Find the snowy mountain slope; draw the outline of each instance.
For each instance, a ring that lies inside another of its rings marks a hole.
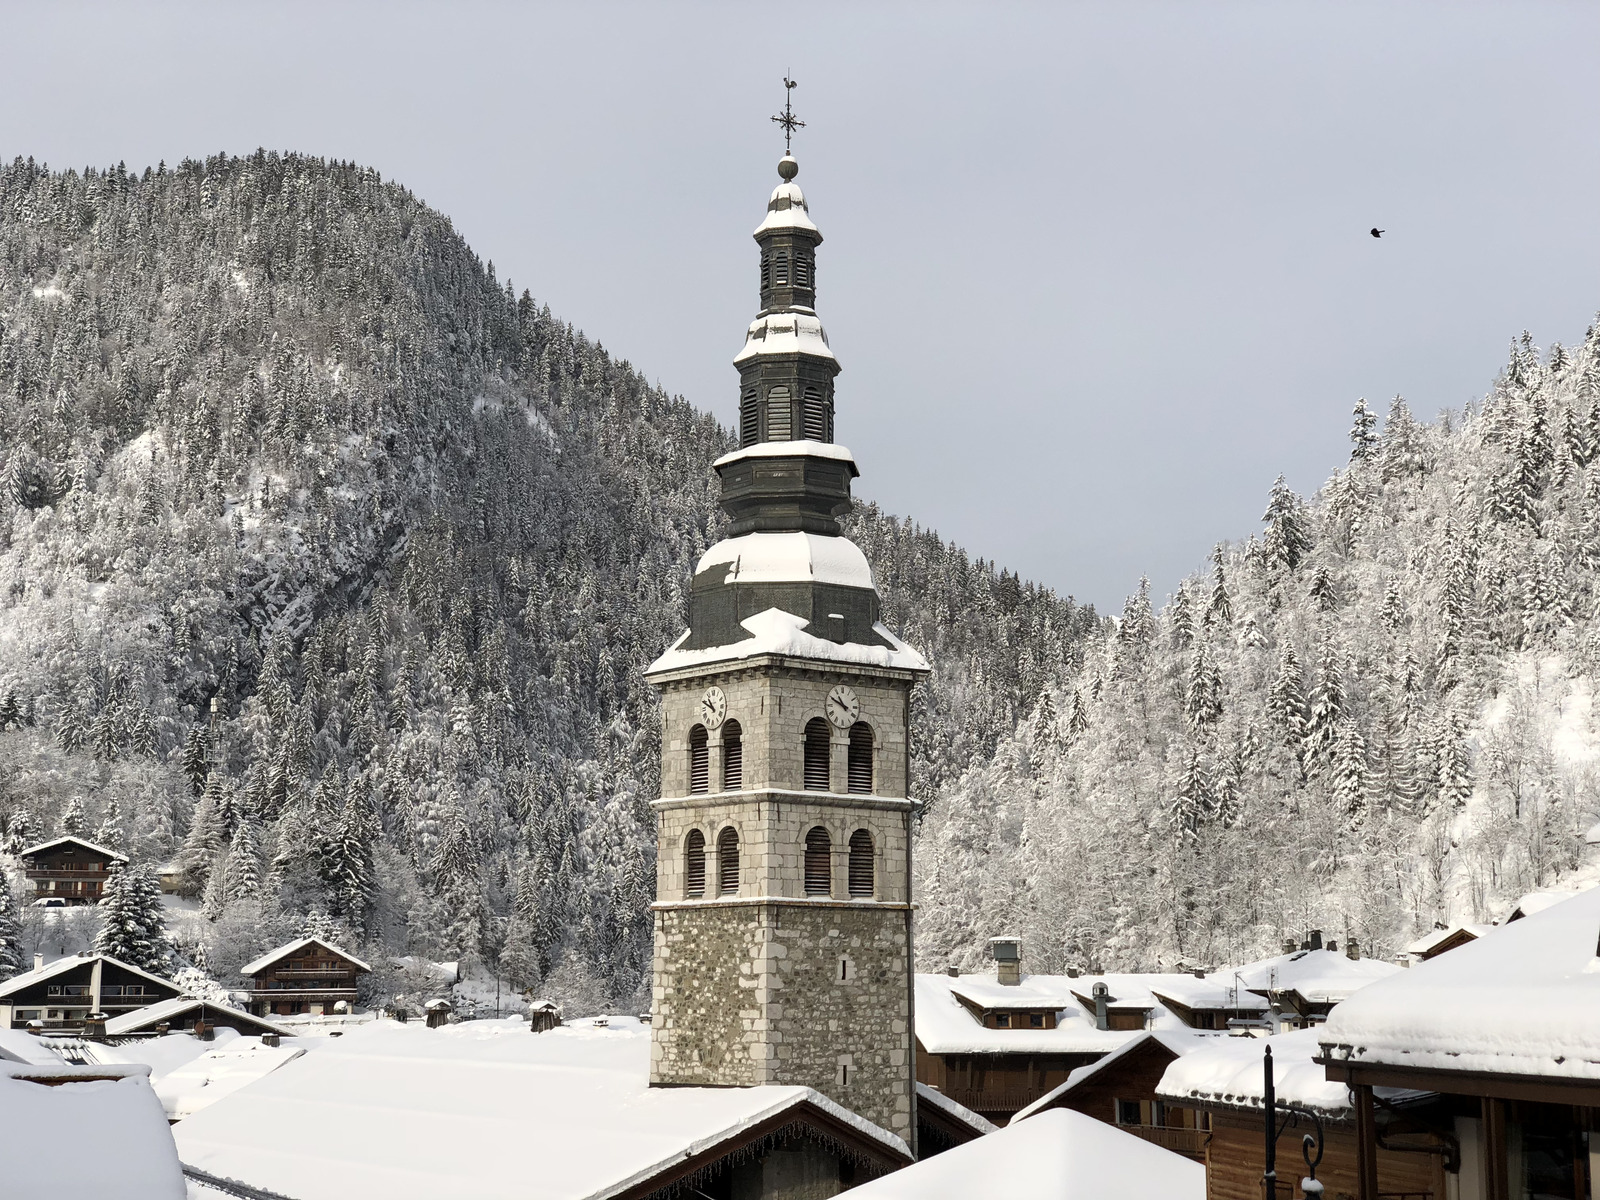
[[[312,920],[373,951],[498,959],[516,980],[608,1000],[633,995],[646,960],[657,744],[654,700],[639,671],[680,633],[689,568],[721,529],[710,462],[729,447],[727,432],[498,280],[437,212],[367,168],[260,152],[150,171],[53,172],[21,159],[0,170],[0,819],[9,846],[74,825],[152,865],[175,857],[211,919],[205,957],[218,978]],[[885,591],[885,623],[936,657],[940,671],[919,700],[917,781],[927,795],[991,752],[1035,695],[1068,671],[1095,616],[868,506],[852,522]]]
[[[1083,669],[1062,689],[1043,695],[1030,721],[944,795],[922,828],[923,955],[969,964],[988,933],[1022,929],[1039,969],[1241,961],[1315,927],[1389,954],[1438,921],[1481,921],[1504,915],[1518,895],[1584,872],[1584,834],[1600,812],[1600,730],[1593,708],[1594,674],[1600,663],[1600,337],[1592,327],[1581,349],[1538,352],[1527,335],[1513,345],[1509,366],[1482,403],[1423,425],[1397,397],[1380,434],[1364,402],[1357,406],[1351,459],[1306,506],[1280,482],[1271,493],[1262,536],[1216,550],[1212,570],[1188,579],[1156,614],[1144,588],[1086,652]]]

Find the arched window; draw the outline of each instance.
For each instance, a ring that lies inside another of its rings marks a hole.
[[[739,838],[735,829],[729,825],[720,832],[717,845],[718,859],[718,894],[723,896],[737,894],[740,880],[739,861]]]
[[[808,831],[805,841],[804,868],[804,889],[807,896],[827,896],[831,894],[831,838],[825,827],[817,826]]]
[[[723,769],[722,790],[726,792],[742,791],[742,730],[739,722],[730,719],[724,723],[722,734],[723,756]]]
[[[709,788],[709,753],[707,732],[704,726],[697,724],[691,728],[689,739],[690,755],[690,773],[689,788],[690,794],[706,794]]]
[[[810,720],[805,729],[804,760],[804,788],[808,790],[830,790],[830,736],[828,723],[822,716]]]
[[[873,790],[873,764],[874,744],[873,731],[866,722],[856,722],[850,729],[847,768],[847,790],[853,794],[871,794]]]
[[[688,834],[685,843],[685,895],[690,898],[700,898],[704,896],[706,876],[705,869],[705,839],[701,830],[695,829]]]
[[[787,286],[789,282],[789,256],[787,252],[779,250],[776,256],[774,275],[774,286]]]
[[[772,388],[768,391],[766,437],[766,441],[786,441],[792,439],[792,398],[788,387],[780,385]]]
[[[849,844],[848,890],[851,898],[873,897],[875,884],[874,875],[874,850],[872,835],[866,829],[859,829],[852,834]]]

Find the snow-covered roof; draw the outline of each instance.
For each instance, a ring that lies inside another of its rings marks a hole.
[[[88,1193],[110,1200],[185,1200],[186,1186],[168,1122],[143,1068],[63,1067],[45,1072],[15,1064],[0,1064],[0,1124],[9,1150],[4,1156],[4,1191],[7,1196],[39,1197],[81,1194],[70,1165],[101,1167],[82,1177]]]
[[[1037,1009],[1041,1008],[1068,1009],[1079,1004],[1072,991],[1078,980],[1054,975],[1023,975],[1019,983],[1014,985],[1001,984],[993,974],[973,974],[947,978],[951,992],[984,1009]]]
[[[994,1030],[983,1026],[955,995],[954,988],[969,981],[972,977],[952,978],[944,975],[918,974],[915,978],[915,1037],[925,1051],[932,1054],[1077,1053],[1105,1054],[1137,1036],[1136,1032],[1098,1030],[1074,1001],[1060,1012],[1056,1029],[1015,1028]]]
[[[1579,893],[1579,889],[1547,889],[1529,893],[1521,896],[1501,924],[1509,924],[1544,911],[1571,898]]]
[[[984,1117],[960,1104],[936,1089],[922,1082],[916,1082],[919,1110],[924,1105],[937,1109],[947,1116],[971,1129],[979,1135],[986,1135],[1000,1128]]]
[[[1402,969],[1398,965],[1373,958],[1351,959],[1341,952],[1325,950],[1301,950],[1271,958],[1230,971],[1214,972],[1215,976],[1228,979],[1237,974],[1244,988],[1262,995],[1272,991],[1293,991],[1309,1002],[1320,1004],[1335,1004],[1345,1000],[1355,992],[1377,981],[1393,975]]]
[[[1496,930],[1497,926],[1485,924],[1467,924],[1463,923],[1435,930],[1411,943],[1405,949],[1404,953],[1416,956],[1427,956],[1434,948],[1458,935],[1467,935],[1469,940],[1479,938]]]
[[[824,536],[807,532],[758,532],[722,540],[704,552],[695,569],[697,575],[720,566],[727,568],[722,583],[814,582],[875,590],[875,581],[865,555],[855,543],[843,536]]]
[[[301,1200],[345,1200],[354,1195],[382,1195],[389,1200],[572,1200],[612,1196],[725,1142],[732,1148],[742,1134],[768,1119],[809,1109],[849,1126],[895,1161],[910,1157],[903,1142],[810,1089],[791,1085],[744,1088],[648,1087],[649,1033],[634,1018],[613,1016],[602,1029],[591,1020],[532,1035],[521,1018],[467,1022],[435,1029],[383,1020],[352,1029],[174,1126],[183,1161],[204,1171]]]
[[[679,649],[689,632],[647,668],[647,676],[718,662],[743,660],[766,655],[922,672],[932,669],[919,652],[902,642],[880,622],[873,629],[888,645],[872,646],[859,643],[838,643],[806,633],[807,620],[774,607],[742,620],[741,625],[753,636],[727,645],[694,650]]]
[[[316,945],[341,956],[353,963],[359,970],[370,971],[370,967],[350,952],[325,939],[312,937],[303,937],[268,952],[262,956],[240,968],[240,975],[251,976],[266,970],[279,960],[297,953],[308,946]]]
[[[289,1030],[229,1005],[184,995],[155,1003],[110,1019],[106,1022],[106,1035],[121,1036],[152,1028],[163,1022],[170,1022],[203,1006],[228,1019],[237,1019],[253,1028],[288,1036]]]
[[[1071,1110],[1056,1109],[1019,1122],[851,1190],[852,1200],[1141,1200],[1203,1200],[1206,1194],[1206,1173],[1203,1165],[1133,1136],[1115,1126]]]
[[[803,354],[836,362],[820,319],[811,311],[790,309],[772,312],[758,317],[748,326],[746,342],[733,361],[736,366],[756,357],[791,354]]]
[[[1348,1116],[1353,1107],[1347,1084],[1327,1080],[1325,1069],[1313,1061],[1319,1052],[1320,1029],[1313,1027],[1262,1038],[1246,1037],[1221,1037],[1198,1047],[1169,1065],[1156,1089],[1159,1097],[1176,1102],[1201,1102],[1241,1108],[1261,1108],[1264,1096],[1264,1048],[1270,1045],[1273,1051],[1275,1092],[1279,1103],[1298,1105],[1336,1119]],[[1375,1090],[1384,1098],[1391,1101],[1415,1097],[1421,1093],[1382,1088]]]
[[[65,1060],[53,1048],[51,1043],[24,1030],[13,1029],[0,1025],[0,1063],[16,1063],[35,1066],[61,1065]]]
[[[1118,1062],[1137,1049],[1152,1041],[1157,1042],[1173,1054],[1180,1057],[1206,1042],[1226,1035],[1195,1030],[1181,1032],[1164,1030],[1140,1032],[1122,1046],[1092,1063],[1076,1068],[1070,1072],[1067,1080],[1018,1112],[1012,1120],[1021,1120],[1056,1105],[1061,1099]]]
[[[97,954],[78,954],[57,959],[37,969],[22,973],[0,983],[0,999],[33,985],[100,959],[132,974],[170,989],[178,987],[174,982],[107,955]]]
[[[749,458],[806,456],[848,462],[854,470],[854,460],[850,449],[839,444],[808,439],[759,442],[724,454],[712,463],[715,469]]]
[[[1418,1068],[1519,1074],[1579,1080],[1600,1080],[1600,957],[1595,956],[1600,928],[1600,889],[1592,889],[1369,987],[1334,1009],[1316,1035],[1330,1047],[1329,1057]]]
[[[819,232],[809,216],[807,203],[799,186],[789,179],[774,188],[769,201],[767,214],[752,236],[758,238],[770,231],[780,229],[801,229],[811,232]]]
[[[72,844],[109,857],[116,861],[126,862],[129,858],[120,852],[75,835],[65,835],[28,847],[18,852],[18,857],[26,857],[45,852],[63,845]]]

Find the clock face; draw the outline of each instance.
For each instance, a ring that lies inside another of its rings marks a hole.
[[[826,711],[829,720],[836,726],[842,729],[852,725],[859,716],[860,708],[858,699],[852,689],[844,685],[839,685],[832,689],[827,698]]]
[[[726,695],[720,687],[712,686],[706,690],[701,699],[700,706],[701,719],[708,728],[716,728],[721,725],[726,715]]]

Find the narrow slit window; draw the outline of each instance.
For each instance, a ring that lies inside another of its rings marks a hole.
[[[857,722],[851,727],[848,754],[848,791],[853,794],[872,794],[874,785],[873,772],[874,740],[872,728],[865,722]]]
[[[811,829],[805,838],[804,881],[805,894],[809,896],[827,896],[831,894],[832,872],[830,835],[824,827],[819,826]]]
[[[736,720],[728,720],[723,727],[722,739],[723,745],[723,773],[722,790],[726,792],[742,791],[742,728]]]
[[[707,731],[703,725],[696,724],[691,730],[689,740],[690,774],[689,789],[691,794],[706,794],[709,788],[709,751]]]
[[[794,260],[794,282],[796,286],[806,288],[810,286],[812,264],[810,258],[802,253],[797,253]]]
[[[779,251],[776,256],[774,267],[774,286],[787,286],[789,282],[789,254],[784,251]]]
[[[874,848],[871,832],[859,828],[851,837],[849,847],[848,888],[851,898],[869,898],[873,896],[875,887]]]
[[[823,717],[812,718],[805,728],[804,761],[804,788],[808,790],[828,791],[830,784],[830,737],[828,723]]]
[[[718,894],[724,896],[737,894],[740,880],[739,859],[739,838],[735,829],[730,826],[723,828],[718,837]]]
[[[804,389],[802,417],[804,438],[817,441],[828,441],[828,435],[825,409],[821,389],[813,386],[809,386]]]
[[[772,280],[771,261],[770,255],[763,255],[760,264],[760,285],[762,292],[770,289]]]
[[[702,832],[698,829],[690,831],[686,839],[685,848],[685,893],[688,898],[702,898],[705,893],[706,867],[705,838]]]
[[[754,444],[760,440],[759,418],[759,394],[757,388],[746,389],[741,400],[740,425],[740,447],[747,447]]]
[[[785,386],[776,386],[769,391],[767,401],[767,418],[766,441],[786,441],[792,439],[792,400],[790,390]]]

